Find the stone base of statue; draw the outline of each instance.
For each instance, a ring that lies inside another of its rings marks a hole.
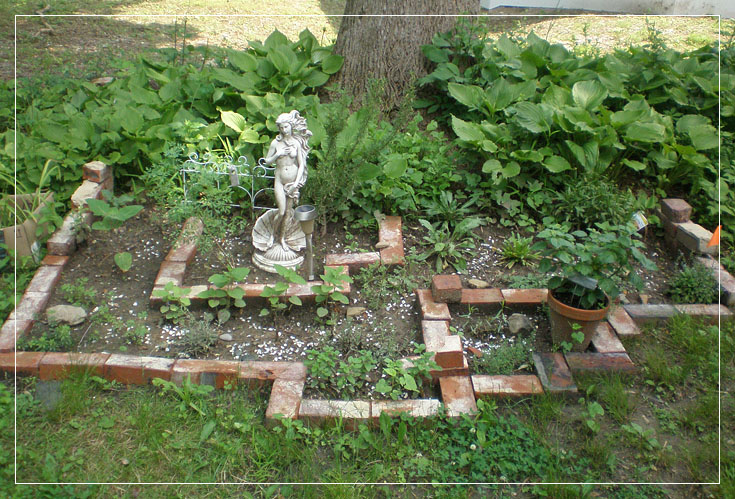
[[[293,217],[293,210],[285,214],[288,220],[285,230],[285,236],[282,241],[277,239],[278,225],[279,221],[278,210],[272,208],[257,219],[252,232],[252,240],[255,251],[252,258],[253,263],[259,268],[270,273],[277,273],[274,265],[278,265],[295,270],[300,267],[304,259],[298,252],[306,246],[305,235],[301,229],[299,224]]]

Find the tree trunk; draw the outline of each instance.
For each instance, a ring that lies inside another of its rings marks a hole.
[[[334,51],[345,58],[343,67],[335,76],[334,82],[340,85],[351,95],[359,97],[365,93],[368,81],[372,79],[385,79],[384,111],[395,107],[417,79],[427,74],[428,64],[420,49],[421,45],[430,43],[434,33],[449,31],[459,19],[452,14],[476,14],[479,10],[479,0],[347,0]]]

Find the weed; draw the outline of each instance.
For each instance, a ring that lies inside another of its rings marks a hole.
[[[442,273],[450,265],[460,272],[465,271],[467,263],[464,256],[475,248],[474,240],[478,237],[471,231],[482,224],[482,220],[477,217],[469,217],[462,220],[451,230],[447,223],[442,224],[438,223],[433,224],[423,218],[418,221],[428,232],[423,238],[422,245],[427,247],[426,251],[417,256],[418,260],[423,261],[432,257],[436,258],[435,267],[437,273]]]
[[[23,337],[18,340],[18,349],[30,351],[44,351],[48,352],[59,351],[68,351],[73,347],[74,343],[71,334],[71,329],[69,325],[61,324],[49,323],[48,329],[43,332],[39,338]]]
[[[341,292],[345,285],[354,282],[347,272],[345,267],[325,267],[325,273],[320,276],[323,284],[311,286],[311,290],[315,293],[315,301],[317,305],[317,315],[320,319],[326,317],[330,311],[327,307],[334,308],[338,303],[345,304],[349,304],[349,298]],[[334,318],[327,322],[335,323]]]
[[[517,339],[507,338],[501,341],[498,346],[480,357],[475,357],[473,361],[478,374],[503,375],[509,375],[524,366],[528,367],[533,365],[532,355],[535,341],[535,332],[526,337]]]
[[[189,410],[193,410],[201,416],[206,416],[207,404],[204,397],[213,391],[214,387],[210,385],[200,385],[192,383],[190,376],[186,376],[182,382],[181,386],[169,381],[158,378],[152,379],[152,384],[160,389],[160,396],[170,394],[180,402],[178,408],[181,413],[185,413]]]
[[[503,242],[502,253],[502,259],[508,268],[512,268],[515,264],[519,264],[523,266],[530,266],[541,256],[540,253],[531,249],[533,239],[530,237],[523,237],[518,234],[513,234]]]
[[[306,284],[306,280],[301,277],[297,272],[279,265],[275,265],[276,270],[280,276],[286,279],[286,281],[277,283],[272,286],[265,286],[261,296],[266,298],[270,308],[263,308],[260,313],[261,316],[272,314],[277,334],[278,334],[279,326],[284,313],[294,305],[301,306],[303,301],[297,296],[290,296],[286,304],[283,299],[285,294],[289,287],[289,283],[300,284]]]
[[[509,287],[513,288],[530,289],[547,288],[549,280],[551,276],[547,274],[529,274],[525,275],[513,275],[509,277]]]
[[[705,304],[716,303],[718,300],[718,284],[710,270],[698,262],[690,265],[683,265],[681,269],[672,279],[669,283],[669,287],[667,293],[671,298],[674,303],[686,303]]]
[[[198,295],[198,297],[206,299],[210,308],[224,307],[217,310],[217,318],[219,323],[223,324],[228,321],[231,316],[230,308],[234,306],[242,309],[246,304],[244,300],[245,293],[244,289],[232,285],[245,280],[250,272],[250,268],[240,267],[234,268],[230,267],[224,273],[211,275],[207,280],[214,285]]]
[[[180,324],[184,333],[177,343],[181,348],[183,352],[192,356],[198,356],[205,355],[216,343],[218,339],[218,331],[211,322],[212,318],[211,314],[204,314],[204,319],[198,319],[191,314],[187,312]]]
[[[188,308],[191,304],[191,300],[186,295],[186,290],[169,281],[165,285],[163,289],[154,289],[151,296],[162,299],[163,303],[160,307],[160,311],[167,320],[176,323],[180,322],[187,316]]]
[[[71,304],[91,309],[97,304],[97,293],[95,289],[89,285],[89,279],[85,277],[79,278],[73,283],[68,283],[61,285],[60,289],[64,300]]]

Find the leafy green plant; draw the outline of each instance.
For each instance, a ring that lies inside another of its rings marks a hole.
[[[551,276],[544,274],[535,274],[519,275],[513,275],[508,277],[508,287],[511,288],[529,289],[540,288],[548,288],[548,282]]]
[[[303,301],[297,296],[292,296],[288,297],[288,303],[284,302],[285,294],[289,287],[289,283],[300,284],[306,284],[306,280],[295,271],[276,264],[275,268],[278,274],[286,280],[279,282],[274,285],[268,285],[264,287],[261,297],[267,298],[268,308],[262,308],[260,314],[261,316],[272,315],[277,332],[280,321],[284,314],[292,305],[301,306]]]
[[[636,201],[632,193],[628,190],[622,190],[613,182],[603,177],[591,175],[581,175],[575,179],[570,181],[563,191],[558,192],[552,209],[557,220],[561,222],[569,222],[575,230],[593,226],[599,222],[607,222],[613,225],[619,225],[629,222],[633,214]]]
[[[66,301],[74,305],[85,307],[89,309],[93,308],[97,302],[97,292],[93,287],[89,285],[89,279],[85,277],[82,277],[77,279],[74,283],[67,283],[60,286],[60,290],[65,301]]]
[[[213,286],[197,295],[201,298],[207,299],[208,306],[212,308],[222,307],[217,312],[217,318],[220,324],[227,322],[231,316],[230,307],[234,306],[242,309],[245,305],[244,297],[245,291],[241,288],[232,285],[247,279],[251,269],[244,267],[238,267],[234,268],[230,267],[225,273],[211,275],[208,280]]]
[[[193,410],[202,417],[206,416],[207,406],[205,397],[213,391],[214,387],[210,385],[201,385],[192,383],[190,376],[185,376],[180,387],[175,383],[159,378],[154,378],[151,383],[156,387],[160,389],[160,396],[170,395],[180,402],[178,406],[181,413],[185,413],[189,410]]]
[[[699,262],[687,265],[683,265],[680,271],[671,279],[667,293],[671,298],[674,303],[700,303],[705,304],[716,303],[718,299],[718,285],[711,271]]]
[[[533,366],[532,356],[534,347],[535,337],[535,332],[526,337],[513,340],[507,338],[503,340],[498,346],[480,356],[473,357],[473,363],[478,374],[499,375],[510,375],[519,369],[524,366],[528,367]]]
[[[47,352],[62,351],[69,351],[74,345],[74,340],[72,339],[70,326],[63,324],[49,324],[49,328],[42,332],[41,336],[36,338],[26,337],[20,338],[18,342],[18,349],[28,351],[43,351]]]
[[[132,255],[128,252],[119,252],[114,255],[114,261],[117,266],[123,273],[127,273],[130,269],[132,265]]]
[[[632,267],[633,260],[653,271],[657,267],[640,250],[643,246],[634,227],[630,225],[622,225],[614,226],[607,223],[598,223],[595,228],[570,232],[569,224],[560,225],[549,219],[545,219],[547,227],[536,236],[540,241],[533,246],[534,251],[541,251],[544,258],[539,265],[539,272],[557,274],[549,280],[549,289],[554,290],[555,296],[566,296],[564,303],[577,308],[590,309],[602,308],[607,301],[605,294],[613,298],[620,293],[619,283],[625,279],[638,290],[643,286],[643,282]],[[593,290],[577,284],[569,279],[575,279],[580,276],[596,280],[596,286]]]
[[[309,385],[313,388],[342,397],[352,397],[366,386],[368,379],[367,375],[377,367],[377,363],[372,352],[362,350],[355,355],[348,357],[344,360],[339,360],[339,352],[332,347],[326,346],[319,350],[307,350],[307,357],[304,363],[310,374]]]
[[[396,400],[404,394],[410,398],[414,398],[420,395],[424,380],[431,379],[430,371],[440,369],[434,360],[432,352],[425,352],[425,345],[416,345],[414,352],[418,356],[409,362],[401,360],[387,360],[383,369],[384,376],[375,384],[375,390],[380,393]]]
[[[152,296],[156,298],[161,298],[163,302],[159,310],[164,317],[171,322],[178,323],[187,315],[191,302],[186,290],[169,281],[165,285],[162,289],[153,289]]]
[[[603,407],[596,401],[589,399],[596,389],[595,385],[589,385],[586,390],[586,396],[579,399],[578,402],[583,408],[582,413],[582,418],[589,430],[593,433],[598,433],[600,430],[600,425],[596,418],[605,414]]]
[[[525,266],[531,265],[540,257],[540,253],[531,249],[533,239],[530,237],[523,237],[519,234],[513,234],[503,242],[502,253],[502,259],[508,268],[512,268],[516,263]]]
[[[334,307],[337,303],[345,304],[349,304],[349,298],[341,292],[345,285],[353,282],[345,267],[325,267],[325,273],[320,276],[323,284],[311,286],[311,290],[315,293],[315,301],[317,305],[317,316],[322,319],[329,314],[329,307]]]
[[[212,323],[213,315],[205,313],[201,319],[195,317],[194,315],[187,311],[182,320],[178,323],[183,330],[183,334],[177,341],[177,345],[181,347],[182,351],[187,354],[193,356],[197,356],[206,355],[217,342],[219,333]]]
[[[92,224],[92,229],[105,231],[119,228],[123,223],[136,215],[143,209],[143,205],[126,205],[132,201],[132,197],[124,195],[119,197],[114,197],[110,191],[103,191],[104,200],[98,199],[88,199],[86,202],[91,212],[102,219],[97,221]]]
[[[147,327],[143,324],[137,322],[133,319],[130,319],[124,322],[125,330],[123,333],[123,337],[127,343],[135,345],[141,345],[143,344],[148,333]]]
[[[471,231],[482,224],[482,220],[477,217],[470,217],[462,220],[451,230],[446,222],[433,224],[424,218],[418,221],[429,233],[423,237],[422,245],[428,246],[427,250],[417,256],[417,260],[423,261],[432,257],[436,257],[435,266],[437,273],[443,272],[450,264],[459,272],[463,271],[466,267],[465,255],[475,248],[474,240],[478,237]]]

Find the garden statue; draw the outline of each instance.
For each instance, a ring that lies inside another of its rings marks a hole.
[[[275,163],[274,182],[274,192],[277,208],[268,211],[258,218],[252,231],[252,239],[255,250],[252,262],[264,271],[275,273],[275,264],[288,268],[295,269],[301,265],[304,257],[297,253],[306,246],[305,236],[294,216],[294,206],[298,201],[300,188],[305,184],[307,177],[307,167],[306,163],[309,150],[308,141],[312,134],[307,128],[306,120],[297,110],[278,115],[276,122],[280,132],[272,142],[266,156],[261,162],[267,166]]]

